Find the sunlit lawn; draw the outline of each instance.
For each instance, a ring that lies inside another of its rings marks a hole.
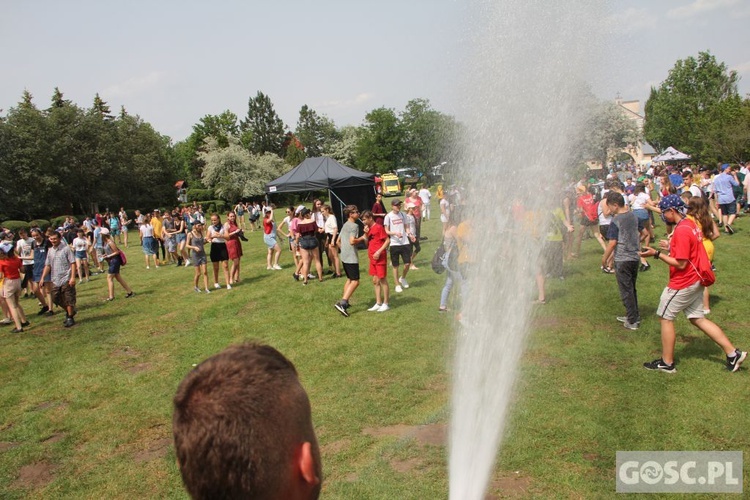
[[[232,343],[255,338],[276,346],[294,362],[310,395],[324,462],[324,498],[443,498],[447,496],[447,456],[441,441],[447,419],[451,317],[436,311],[443,278],[430,270],[428,262],[439,239],[439,222],[436,218],[422,226],[429,239],[418,262],[423,268],[410,274],[411,288],[393,296],[391,312],[379,314],[365,311],[373,302],[372,286],[366,278],[354,296],[351,318],[344,318],[331,306],[340,296],[343,280],[330,279],[304,287],[291,279],[290,253],[283,253],[284,271],[265,271],[265,250],[260,233],[251,233],[245,247],[243,282],[232,290],[197,295],[192,289],[192,268],[166,267],[145,271],[139,247],[131,247],[123,274],[138,295],[127,301],[119,288],[115,302],[105,304],[106,282],[102,275],[79,287],[79,324],[70,330],[62,328],[62,315],[38,320],[34,300],[22,301],[33,324],[22,336],[0,331],[0,498],[53,497],[91,498],[184,497],[171,443],[171,399],[178,383],[192,365]],[[548,304],[537,309],[505,447],[500,452],[493,492],[498,495],[584,498],[613,496],[616,450],[750,450],[747,433],[748,373],[726,374],[721,351],[683,319],[678,322],[678,374],[672,376],[644,371],[641,364],[658,356],[659,332],[654,312],[667,276],[666,267],[657,265],[639,278],[639,295],[644,321],[639,332],[626,331],[613,318],[623,313],[613,276],[598,273],[599,246],[588,239],[581,258],[567,265],[567,280],[550,282]],[[717,275],[711,315],[740,347],[750,347],[743,304],[749,288],[741,254],[749,243],[746,218],[739,221],[737,235],[717,240]]]

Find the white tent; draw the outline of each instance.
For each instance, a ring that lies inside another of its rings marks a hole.
[[[679,161],[683,161],[691,159],[691,156],[681,152],[672,147],[668,147],[667,149],[657,156],[652,159],[652,161],[656,162]]]

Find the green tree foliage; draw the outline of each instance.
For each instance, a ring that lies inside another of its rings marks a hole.
[[[295,135],[302,144],[305,153],[307,157],[318,157],[326,155],[331,146],[338,138],[338,134],[334,122],[325,116],[318,115],[315,110],[311,109],[307,105],[303,105],[300,110]]]
[[[404,164],[417,169],[423,173],[427,173],[429,169],[449,159],[452,155],[457,138],[457,124],[453,118],[433,109],[428,99],[413,99],[407,103],[405,109],[401,114],[401,123],[404,133]]]
[[[195,136],[195,143],[199,144],[203,144],[205,139],[209,137],[216,139],[220,147],[227,147],[229,144],[229,137],[238,137],[239,133],[238,116],[227,110],[219,115],[207,115],[200,119],[198,123],[193,126],[193,133]]]
[[[364,124],[361,129],[360,138],[357,149],[357,167],[363,171],[383,173],[393,171],[403,165],[403,158],[405,136],[404,129],[394,110],[382,107],[371,111],[366,115]]]
[[[672,146],[691,155],[696,159],[705,162],[713,162],[722,160],[724,152],[731,148],[723,144],[729,139],[721,132],[724,127],[736,127],[738,120],[742,120],[742,102],[737,89],[738,76],[735,71],[729,71],[724,63],[719,63],[710,52],[700,52],[697,58],[693,57],[678,61],[658,88],[652,88],[645,109],[644,133],[646,140],[660,150]]]
[[[357,152],[359,141],[360,130],[356,127],[348,124],[337,131],[337,138],[329,145],[325,154],[344,165],[354,167],[357,163]]]
[[[51,107],[45,111],[38,110],[28,92],[24,92],[21,102],[0,119],[0,175],[4,180],[0,188],[4,216],[29,219],[63,213],[90,213],[104,207],[141,206],[171,202],[174,196],[173,185],[176,176],[172,168],[169,139],[160,135],[138,117],[123,113],[116,119],[109,114],[109,107],[96,95],[97,107],[85,110],[65,99],[59,89],[55,89]]]
[[[285,138],[284,125],[282,121],[278,116],[269,97],[259,91],[255,97],[248,98],[248,112],[246,118],[240,122],[240,129],[247,142],[248,149],[253,153],[260,154],[268,152],[282,157]],[[250,134],[245,134],[248,130]]]
[[[222,199],[233,202],[241,198],[245,198],[263,194],[266,183],[278,177],[289,170],[289,165],[277,155],[272,153],[254,154],[247,151],[237,138],[230,137],[228,147],[221,147],[214,138],[206,139],[205,146],[198,154],[204,165],[202,176],[203,184],[213,190]]]
[[[290,132],[287,135],[287,139],[285,142],[285,155],[284,159],[286,163],[293,167],[297,166],[307,157],[304,146],[298,138]]]

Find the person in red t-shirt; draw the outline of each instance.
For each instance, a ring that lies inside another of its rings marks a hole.
[[[15,255],[13,243],[5,242],[0,245],[0,274],[3,278],[2,287],[0,290],[0,295],[5,301],[11,313],[15,327],[10,333],[22,333],[24,327],[29,325],[22,307],[19,302],[19,298],[21,290],[21,277],[20,273],[23,268],[22,260]]]
[[[577,207],[576,211],[579,215],[579,227],[576,236],[576,240],[575,253],[571,253],[571,257],[575,257],[579,254],[583,235],[589,227],[598,226],[598,202],[594,196],[596,190],[593,186],[579,196],[576,203]],[[599,242],[603,250],[607,250],[602,241]]]
[[[389,287],[387,279],[387,257],[386,250],[389,245],[390,239],[386,233],[382,224],[376,223],[373,213],[366,210],[361,215],[361,219],[365,226],[364,228],[368,243],[368,254],[370,261],[369,273],[373,278],[376,302],[374,306],[367,310],[371,312],[384,312],[389,310]]]
[[[683,311],[691,323],[697,327],[723,349],[727,357],[726,366],[732,372],[737,371],[748,353],[735,348],[719,326],[704,317],[703,306],[703,288],[699,270],[710,266],[702,241],[702,234],[694,222],[684,216],[684,203],[678,195],[672,194],[664,197],[658,204],[666,223],[675,225],[670,242],[661,241],[660,248],[669,251],[668,255],[652,248],[645,248],[641,253],[642,257],[653,257],[670,265],[670,278],[667,286],[662,293],[657,313],[661,320],[662,358],[643,364],[646,369],[675,373],[674,352],[676,336],[674,322],[676,315]]]

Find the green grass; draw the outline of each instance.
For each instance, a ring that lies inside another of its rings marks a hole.
[[[101,498],[164,497],[185,498],[171,443],[171,399],[181,378],[197,363],[230,344],[254,338],[273,344],[296,364],[310,396],[324,463],[324,498],[445,498],[447,494],[447,458],[444,448],[383,432],[384,427],[447,423],[452,318],[436,312],[443,278],[430,271],[428,262],[439,239],[439,222],[435,218],[422,227],[429,239],[418,262],[422,269],[409,274],[411,288],[392,297],[393,310],[383,314],[365,312],[373,302],[372,284],[365,278],[353,298],[352,316],[344,319],[331,305],[340,297],[343,279],[305,286],[291,280],[290,253],[282,254],[283,272],[265,271],[265,248],[257,231],[245,245],[242,283],[233,289],[198,295],[192,289],[192,268],[145,269],[139,247],[130,248],[123,274],[138,295],[128,301],[118,287],[115,302],[105,304],[106,281],[102,275],[78,287],[79,323],[74,329],[62,328],[62,315],[38,320],[34,300],[22,301],[33,324],[23,336],[0,332],[0,498]],[[616,450],[750,450],[744,409],[748,407],[747,373],[725,374],[721,350],[683,319],[678,320],[677,375],[646,372],[640,364],[659,355],[659,330],[654,311],[668,271],[662,263],[639,277],[639,299],[644,320],[639,332],[626,331],[613,319],[623,311],[613,276],[598,273],[599,245],[588,239],[582,257],[567,266],[568,279],[549,283],[548,305],[538,307],[496,476],[523,478],[523,495],[545,498],[598,498],[614,496],[614,463]],[[717,283],[713,289],[712,316],[739,347],[750,347],[743,307],[749,286],[743,270],[742,252],[747,248],[750,225],[744,217],[737,223],[738,234],[717,240]],[[47,470],[47,480],[27,478],[30,465]],[[360,252],[365,272],[367,256]]]

